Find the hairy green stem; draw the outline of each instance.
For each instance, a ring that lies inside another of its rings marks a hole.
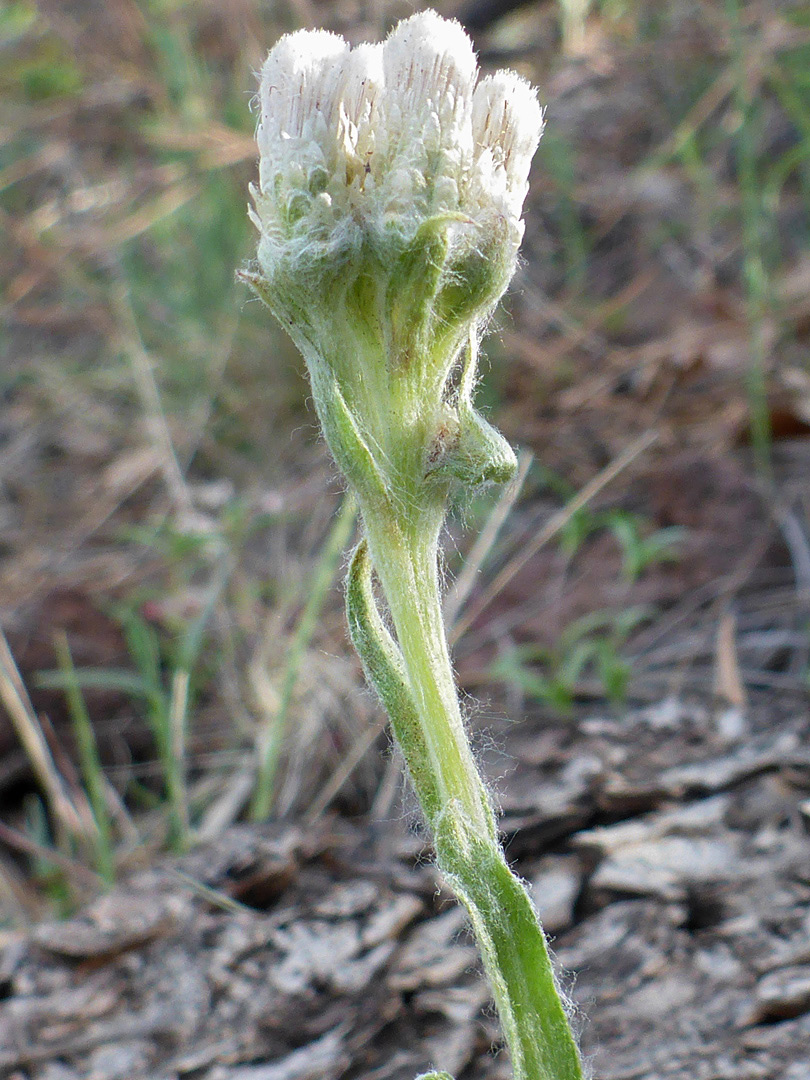
[[[496,828],[489,799],[474,763],[465,730],[452,671],[444,627],[439,588],[437,562],[438,535],[441,522],[438,514],[418,516],[415,526],[409,529],[400,522],[366,515],[364,520],[372,562],[382,585],[391,614],[410,690],[427,749],[427,766],[432,773],[439,800],[440,813],[451,803],[457,802],[473,824],[494,841]]]
[[[492,987],[510,1050],[516,1080],[582,1080],[581,1061],[554,978],[543,930],[524,886],[509,868],[500,847],[490,801],[473,759],[459,705],[442,617],[437,562],[438,535],[443,515],[437,511],[417,515],[411,526],[391,516],[365,513],[366,539],[355,553],[349,573],[347,604],[353,638],[369,678],[386,706],[424,812],[433,831],[439,868],[468,910]],[[398,642],[394,642],[377,612],[371,590],[372,561],[386,597]]]

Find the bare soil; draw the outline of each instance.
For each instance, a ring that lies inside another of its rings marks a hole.
[[[0,1066],[14,1080],[158,1080],[183,1077],[217,1080],[411,1079],[432,1065],[466,1078],[507,1077],[509,1067],[462,912],[440,887],[425,844],[402,818],[368,824],[330,818],[307,830],[290,823],[233,829],[209,846],[142,872],[70,919],[6,937],[1,973]],[[489,734],[491,766],[498,776],[507,849],[531,887],[553,943],[561,983],[570,997],[591,1073],[602,1080],[802,1080],[810,1075],[810,969],[809,922],[810,725],[805,715],[719,711],[671,702],[618,717],[598,714],[565,725],[536,721]]]

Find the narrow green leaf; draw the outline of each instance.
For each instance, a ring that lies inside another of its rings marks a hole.
[[[390,718],[394,734],[401,747],[424,811],[429,821],[433,820],[441,805],[434,779],[428,751],[399,648],[380,617],[373,594],[371,561],[365,539],[358,546],[353,554],[348,573],[346,593],[347,615],[351,637],[362,663],[366,677],[377,693]]]

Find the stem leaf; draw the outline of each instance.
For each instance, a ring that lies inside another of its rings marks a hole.
[[[440,799],[433,781],[428,749],[423,734],[416,705],[409,686],[401,653],[398,646],[380,617],[372,590],[372,566],[367,544],[363,539],[353,554],[348,572],[346,594],[347,615],[352,642],[360,657],[366,677],[377,693],[390,718],[395,737],[400,745],[413,782],[427,818],[432,822],[440,808]]]

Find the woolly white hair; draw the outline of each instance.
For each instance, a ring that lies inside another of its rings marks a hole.
[[[384,43],[361,45],[353,49],[339,36],[325,31],[299,31],[282,37],[268,55],[260,74],[260,119],[257,132],[260,161],[260,189],[253,192],[257,210],[251,216],[262,234],[264,257],[272,262],[274,250],[293,239],[299,245],[327,239],[351,221],[382,230],[393,224],[402,234],[412,234],[427,217],[450,212],[482,225],[495,216],[507,223],[515,253],[522,235],[521,217],[531,160],[543,129],[543,112],[531,85],[512,71],[501,71],[478,81],[478,67],[472,43],[459,23],[425,10],[398,24]]]

